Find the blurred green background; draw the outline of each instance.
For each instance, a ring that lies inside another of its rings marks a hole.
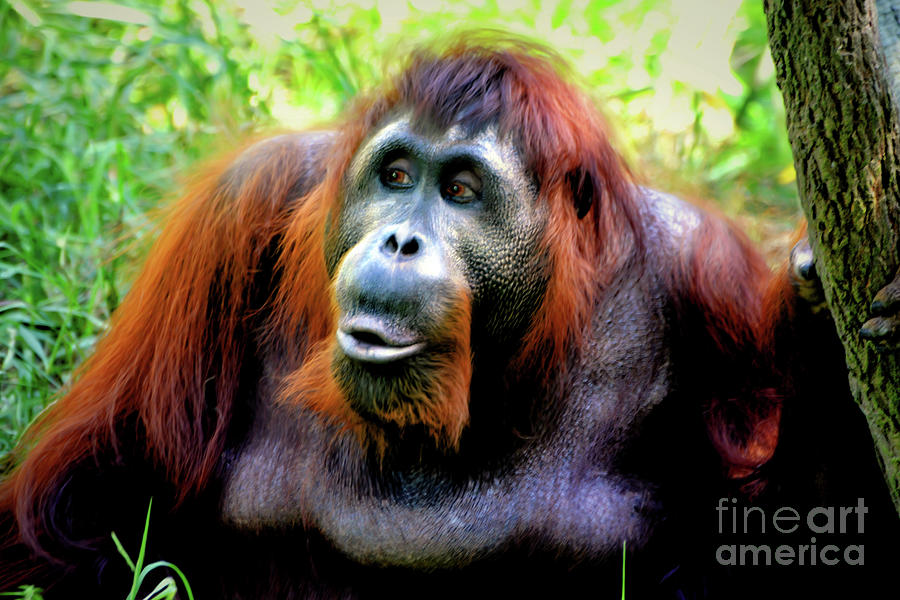
[[[726,213],[737,217],[773,256],[784,255],[787,235],[798,215],[794,177],[781,103],[767,49],[762,2],[731,0],[550,0],[392,1],[164,0],[160,2],[39,2],[35,0],[0,0],[0,421],[0,455],[68,378],[102,333],[111,312],[126,292],[136,263],[153,236],[153,208],[160,205],[196,160],[226,150],[257,131],[318,125],[337,114],[356,91],[377,81],[379,72],[410,45],[453,27],[469,25],[507,29],[546,43],[570,59],[598,99],[619,138],[618,145],[644,182],[691,197],[714,199]]]

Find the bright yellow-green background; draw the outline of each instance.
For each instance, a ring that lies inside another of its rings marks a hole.
[[[793,176],[782,111],[768,51],[761,2],[729,0],[544,0],[311,2],[244,0],[133,2],[113,3],[0,0],[0,454],[92,347],[127,287],[134,259],[151,238],[152,222],[146,213],[176,187],[175,180],[197,159],[228,148],[253,131],[316,124],[338,113],[358,89],[366,87],[411,44],[459,26],[504,28],[551,45],[572,61],[617,131],[618,146],[648,183],[692,196],[715,199],[728,213],[740,216],[756,238],[778,249],[797,214]]]

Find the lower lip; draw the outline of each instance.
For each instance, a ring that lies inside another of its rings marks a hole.
[[[367,344],[359,341],[350,334],[338,329],[336,334],[338,343],[345,354],[349,357],[358,361],[379,364],[390,363],[416,355],[425,348],[425,342],[420,342],[404,346],[391,346]]]

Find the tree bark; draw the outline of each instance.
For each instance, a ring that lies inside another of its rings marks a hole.
[[[869,318],[869,307],[876,292],[891,281],[897,269],[900,228],[900,199],[898,113],[891,91],[892,82],[881,49],[874,2],[865,0],[765,0],[771,49],[776,68],[777,81],[784,99],[801,203],[809,223],[809,237],[828,302],[845,352],[851,389],[867,420],[895,507],[900,511],[900,361],[896,352],[881,353],[859,335],[860,326]]]

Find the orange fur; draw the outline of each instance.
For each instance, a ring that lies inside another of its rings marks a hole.
[[[89,460],[115,460],[122,445],[134,446],[136,440],[120,440],[122,425],[135,419],[146,450],[146,460],[157,466],[178,489],[182,498],[201,490],[212,477],[221,455],[239,380],[244,348],[249,341],[249,297],[264,250],[283,228],[283,203],[294,183],[298,167],[294,149],[282,144],[245,178],[232,177],[240,165],[233,156],[212,165],[193,181],[187,194],[170,209],[162,231],[140,275],[113,318],[109,332],[100,342],[93,356],[79,369],[71,388],[46,409],[22,439],[17,451],[21,461],[0,487],[0,511],[15,512],[20,539],[36,550],[48,525],[45,512],[52,508],[56,492],[76,466]]]
[[[392,423],[402,428],[411,425],[423,425],[440,446],[456,449],[469,416],[469,393],[472,371],[472,359],[470,345],[471,319],[469,298],[462,298],[452,303],[452,314],[434,337],[449,350],[434,357],[423,379],[402,380],[399,388],[386,406],[376,407],[375,411],[382,422]],[[288,377],[279,395],[283,401],[298,401],[322,414],[338,426],[352,430],[364,445],[371,444],[382,451],[386,443],[380,429],[362,418],[348,403],[347,397],[356,382],[338,380],[335,375],[334,362],[337,349],[333,334],[318,344],[304,365]]]
[[[763,301],[774,277],[760,254],[755,251],[746,235],[721,216],[707,210],[677,268],[673,273],[676,285],[687,302],[698,314],[714,346],[710,351],[741,367],[741,374],[726,374],[726,395],[713,384],[706,412],[707,427],[711,441],[722,458],[726,473],[732,479],[750,478],[773,457],[779,439],[783,397],[772,388],[771,337],[767,305]],[[759,373],[768,378],[760,380],[758,376],[734,382],[734,377],[746,377],[747,373]],[[748,492],[760,491],[762,486],[755,482],[747,488]]]

